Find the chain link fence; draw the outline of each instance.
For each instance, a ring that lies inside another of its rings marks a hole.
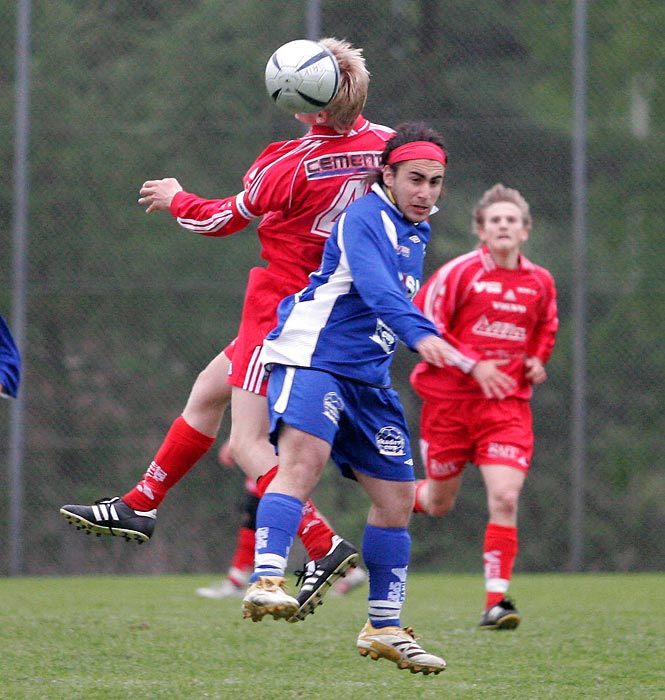
[[[110,0],[41,2],[31,3],[29,81],[30,86],[23,407],[24,450],[21,459],[20,574],[224,571],[234,545],[244,481],[239,471],[219,467],[214,448],[171,494],[160,510],[156,535],[146,547],[81,536],[58,516],[59,505],[124,494],[140,479],[173,419],[180,413],[196,375],[236,333],[248,268],[261,263],[254,225],[222,241],[186,233],[165,213],[147,217],[136,202],[143,180],[174,175],[189,190],[210,198],[237,193],[245,170],[268,142],[302,134],[299,124],[270,105],[263,84],[263,67],[274,47],[307,34],[345,38],[364,49],[372,80],[365,116],[384,125],[424,118],[444,134],[451,159],[440,213],[434,219],[426,272],[473,247],[469,212],[481,193],[497,181],[519,189],[530,202],[535,222],[526,254],[552,271],[559,289],[562,326],[546,384],[535,395],[536,454],[521,504],[521,549],[517,570],[548,571],[566,569],[570,555],[573,301],[571,210],[573,3],[392,1],[264,2]],[[589,6],[588,36],[589,78],[587,336],[588,387],[584,565],[591,570],[630,570],[662,568],[664,548],[652,534],[665,526],[662,399],[665,372],[658,304],[665,300],[662,274],[663,88],[656,71],[663,58],[660,3],[644,2],[640,16],[614,0]],[[1,2],[0,92],[2,168],[0,199],[0,312],[11,321],[17,298],[15,225],[17,28],[21,3]],[[478,570],[486,509],[479,476],[470,468],[457,507],[445,520],[413,518],[414,568]],[[329,469],[315,497],[340,532],[359,543],[367,505],[363,493]],[[0,475],[0,575],[10,573],[11,498],[17,498],[8,467]],[[416,438],[419,404],[407,381],[415,356],[400,351],[393,370]],[[12,406],[0,404],[0,445],[9,445]],[[2,448],[0,462],[8,465],[8,449]],[[217,446],[229,430],[225,421]]]

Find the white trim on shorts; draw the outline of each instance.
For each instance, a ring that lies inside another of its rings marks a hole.
[[[261,393],[261,390],[265,373],[264,365],[258,360],[263,346],[257,346],[254,350],[248,364],[244,379],[242,389],[254,393]]]
[[[289,366],[285,368],[285,375],[281,390],[277,400],[272,408],[276,413],[283,414],[287,407],[295,375],[295,367]]]

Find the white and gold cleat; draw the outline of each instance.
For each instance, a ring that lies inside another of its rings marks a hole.
[[[261,576],[258,580],[251,584],[244,595],[242,606],[244,618],[251,618],[254,622],[261,621],[264,616],[271,615],[275,619],[289,619],[295,614],[299,607],[298,600],[287,593],[286,589],[285,578],[277,576]]]
[[[446,662],[441,658],[427,652],[416,642],[416,635],[412,629],[393,626],[382,628],[374,628],[368,620],[358,637],[357,646],[360,656],[368,656],[374,660],[382,658],[392,661],[401,669],[408,669],[412,673],[434,674],[438,674],[446,668]]]

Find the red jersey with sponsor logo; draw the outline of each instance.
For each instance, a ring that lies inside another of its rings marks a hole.
[[[380,167],[380,156],[394,131],[387,127],[373,124],[360,115],[350,132],[341,134],[329,127],[312,127],[302,138],[270,144],[259,156],[243,178],[244,190],[229,198],[208,200],[186,192],[177,193],[171,204],[171,212],[186,229],[208,236],[225,236],[241,230],[254,218],[263,217],[258,227],[258,234],[262,247],[261,253],[273,275],[290,279],[296,290],[306,286],[308,274],[319,268],[324,243],[341,212],[353,201],[367,192],[365,177],[369,171]]]
[[[507,359],[508,363],[499,368],[517,380],[517,387],[512,396],[529,400],[533,387],[524,377],[524,358],[536,355],[544,365],[553,350],[558,323],[555,284],[548,270],[534,264],[521,255],[517,269],[500,268],[495,264],[487,248],[483,247],[452,260],[437,271],[420,290],[414,301],[442,332],[446,331],[460,342],[455,347],[473,362],[479,359]],[[436,368],[421,361],[412,372],[411,383],[422,398],[483,398],[482,390],[474,378],[457,367]]]

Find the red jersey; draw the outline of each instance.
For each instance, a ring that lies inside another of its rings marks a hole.
[[[308,275],[320,266],[323,246],[341,212],[353,201],[367,192],[365,177],[370,170],[380,167],[380,156],[394,131],[387,127],[374,124],[359,115],[351,131],[341,134],[329,127],[313,126],[302,138],[270,144],[258,157],[243,178],[244,189],[237,195],[221,199],[208,200],[186,192],[176,193],[171,205],[171,212],[186,229],[208,236],[225,236],[241,230],[255,217],[263,217],[257,229],[262,248],[261,254],[272,274],[292,280],[296,289],[306,286]]]
[[[453,367],[436,368],[421,361],[411,374],[411,383],[422,398],[483,398],[482,390],[473,377],[457,367],[462,367],[468,372],[478,359],[507,359],[508,363],[499,368],[517,381],[517,387],[512,395],[518,398],[529,399],[533,388],[524,376],[524,358],[536,355],[544,365],[553,351],[558,323],[555,284],[548,270],[534,264],[520,254],[518,269],[507,269],[496,266],[487,248],[483,247],[452,260],[438,270],[420,290],[414,301],[427,317],[433,321],[441,333],[445,332],[456,338],[455,348],[468,360]]]
[[[263,217],[258,227],[262,258],[268,262],[267,268],[254,268],[249,275],[238,336],[233,349],[229,383],[251,392],[265,394],[266,384],[263,367],[259,359],[263,339],[277,323],[277,307],[282,298],[298,291],[307,285],[308,275],[320,266],[325,241],[329,236],[336,220],[349,204],[367,192],[366,176],[370,170],[380,167],[380,158],[387,142],[395,133],[391,128],[373,124],[360,115],[349,132],[341,134],[329,127],[313,126],[302,138],[270,144],[258,157],[243,178],[244,189],[235,196],[210,200],[185,192],[176,193],[171,205],[171,212],[185,229],[208,236],[226,236],[241,230],[257,217]]]

